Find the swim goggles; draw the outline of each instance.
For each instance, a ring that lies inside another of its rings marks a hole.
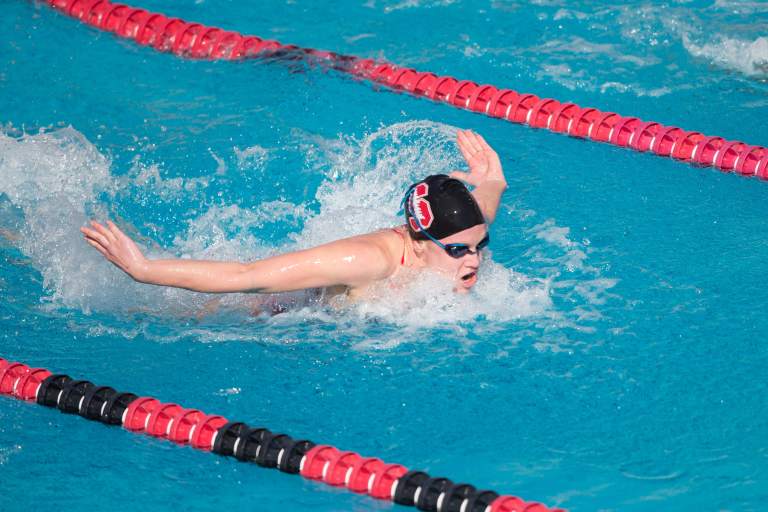
[[[490,241],[488,233],[476,246],[474,251],[470,250],[470,245],[463,243],[458,243],[444,244],[430,235],[425,231],[423,231],[429,239],[444,250],[447,254],[453,258],[459,259],[469,254],[473,255],[476,254],[488,245]]]
[[[406,193],[401,204],[401,208],[408,208],[409,213],[420,229],[420,232],[427,236],[430,240],[440,247],[451,257],[457,259],[461,258],[469,254],[473,255],[487,247],[490,241],[488,232],[483,239],[476,245],[476,249],[472,251],[469,245],[464,243],[456,243],[444,244],[432,236],[421,223],[418,217],[413,210],[412,206],[408,200],[412,192],[415,187],[411,187]]]

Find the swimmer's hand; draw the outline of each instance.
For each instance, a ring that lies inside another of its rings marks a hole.
[[[453,171],[450,176],[465,182],[475,187],[472,193],[479,205],[488,224],[492,223],[495,218],[501,196],[506,189],[507,185],[500,160],[497,154],[480,135],[468,130],[459,130],[457,134],[457,145],[468,165],[470,172]]]
[[[469,130],[459,130],[457,134],[457,145],[469,168],[469,172],[454,171],[451,176],[477,187],[484,183],[491,182],[498,186],[507,186],[500,160],[497,154],[487,143],[482,136]]]
[[[107,221],[105,226],[95,221],[91,221],[91,228],[80,227],[86,241],[103,255],[108,260],[135,280],[142,281],[142,276],[147,266],[147,260],[133,240],[126,235],[111,221]]]

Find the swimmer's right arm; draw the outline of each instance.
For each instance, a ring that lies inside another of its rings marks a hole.
[[[469,172],[455,171],[450,175],[474,186],[472,193],[489,225],[494,221],[503,193],[507,190],[507,185],[500,160],[497,154],[484,139],[483,137],[469,130],[459,130],[457,134],[457,144],[469,167]]]
[[[356,286],[384,278],[393,272],[391,260],[380,246],[361,237],[355,237],[334,242],[310,249],[285,254],[249,263],[175,259],[153,260],[146,258],[136,244],[113,223],[107,220],[106,227],[92,220],[91,227],[81,228],[87,242],[100,252],[103,256],[135,280],[143,283],[181,288],[201,292],[213,293],[246,292],[271,293],[339,285]]]

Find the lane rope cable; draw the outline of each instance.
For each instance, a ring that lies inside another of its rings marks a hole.
[[[120,425],[132,432],[145,434],[206,451],[290,473],[362,494],[431,512],[566,512],[558,508],[549,508],[539,503],[525,501],[515,496],[501,495],[491,490],[480,490],[469,484],[455,483],[446,478],[435,478],[422,471],[410,470],[403,465],[387,463],[375,457],[364,457],[354,452],[341,450],[329,445],[319,445],[307,440],[296,440],[284,434],[273,432],[265,428],[253,428],[242,422],[231,421],[219,415],[209,415],[197,409],[189,409],[173,403],[162,403],[156,398],[118,391],[110,386],[98,386],[86,380],[75,380],[64,374],[54,374],[47,369],[30,367],[24,364],[0,358],[0,394],[58,409],[64,413],[73,414],[109,425]]]
[[[162,52],[168,52],[183,57],[196,59],[229,60],[262,57],[309,58],[326,62],[333,68],[383,86],[493,117],[559,133],[668,157],[700,166],[712,166],[722,171],[768,179],[768,148],[725,139],[616,113],[581,107],[576,104],[474,82],[377,61],[295,46],[192,22],[105,0],[45,0],[50,6],[89,25]]]

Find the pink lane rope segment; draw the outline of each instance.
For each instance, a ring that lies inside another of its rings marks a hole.
[[[305,56],[328,62],[336,69],[383,86],[493,117],[569,135],[672,158],[702,166],[712,166],[723,171],[768,179],[768,149],[680,128],[580,106],[511,90],[397,66],[393,64],[290,45],[191,22],[104,0],[47,0],[52,7],[89,25],[135,41],[139,44],[184,57],[198,59],[228,60],[270,56]]]

